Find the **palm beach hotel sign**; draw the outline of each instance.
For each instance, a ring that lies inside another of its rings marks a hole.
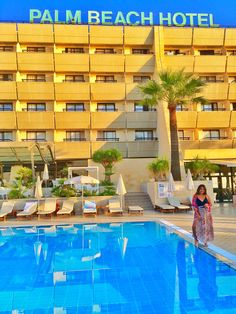
[[[127,1],[121,0],[20,0],[0,0],[0,22],[52,23],[79,24],[123,25],[156,25],[175,26],[182,27],[186,26],[205,27],[233,27],[236,20],[235,10],[233,8],[235,5],[234,0],[225,0],[223,6],[221,1],[217,0],[149,0],[131,0]]]

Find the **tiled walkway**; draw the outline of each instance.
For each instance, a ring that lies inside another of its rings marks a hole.
[[[41,225],[72,223],[97,223],[119,221],[133,221],[156,220],[163,219],[182,228],[187,231],[191,233],[191,229],[193,214],[192,212],[184,213],[167,214],[161,213],[154,211],[146,211],[143,216],[133,215],[131,216],[125,213],[123,217],[101,216],[97,216],[96,218],[90,217],[82,217],[79,215],[67,218],[60,218],[33,220],[28,221],[24,221],[13,219],[9,220],[5,222],[0,222],[0,226]],[[215,239],[213,244],[235,255],[236,255],[236,206],[234,207],[230,204],[218,205],[218,204],[214,206],[212,214],[214,219]]]

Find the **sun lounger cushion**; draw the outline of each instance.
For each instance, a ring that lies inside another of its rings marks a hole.
[[[84,203],[84,207],[83,205],[84,209],[96,209],[96,203],[95,202],[86,200]]]

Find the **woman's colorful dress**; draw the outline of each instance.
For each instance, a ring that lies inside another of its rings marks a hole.
[[[206,196],[202,202],[197,196],[194,196],[192,202],[192,207],[197,208],[200,215],[200,218],[198,217],[196,212],[194,213],[193,232],[193,236],[195,240],[200,241],[204,243],[214,240],[213,219],[212,220],[211,209],[211,205],[208,200]]]

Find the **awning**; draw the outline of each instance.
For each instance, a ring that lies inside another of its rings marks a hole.
[[[29,163],[31,163],[33,157],[34,162],[52,163],[54,160],[53,148],[52,144],[47,143],[17,142],[0,142],[0,162],[3,164]]]
[[[230,160],[210,160],[211,162],[215,164],[222,165],[229,167],[236,167],[236,159],[231,159],[233,160],[228,159]]]

